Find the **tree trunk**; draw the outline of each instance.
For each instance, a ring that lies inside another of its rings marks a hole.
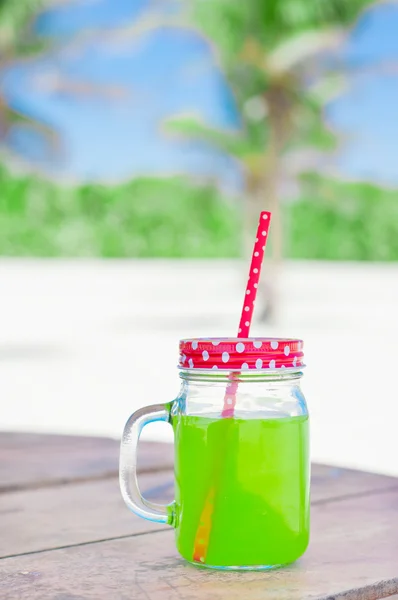
[[[267,248],[269,258],[265,258],[258,291],[258,307],[257,318],[263,322],[273,322],[277,316],[278,294],[278,280],[283,253],[283,235],[280,199],[278,192],[280,176],[279,159],[280,155],[275,135],[270,123],[270,139],[264,158],[264,168],[262,176],[255,181],[248,185],[247,196],[247,205],[245,229],[245,254],[249,255],[253,246],[253,238],[257,226],[259,214],[262,210],[269,210],[272,214],[271,226]],[[271,252],[268,250],[271,245]]]
[[[279,194],[279,190],[281,178],[281,158],[284,147],[289,138],[292,131],[292,103],[288,89],[284,87],[283,82],[276,82],[265,92],[264,97],[268,110],[268,117],[269,139],[264,158],[263,173],[257,180],[250,195],[249,206],[250,230],[253,230],[257,222],[260,210],[269,210],[272,214],[269,242],[271,246],[270,259],[265,261],[259,291],[259,300],[262,307],[259,313],[260,320],[271,322],[277,317],[279,277],[283,255],[283,230],[281,204]]]

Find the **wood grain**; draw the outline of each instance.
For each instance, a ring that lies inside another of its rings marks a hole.
[[[3,486],[3,492],[0,496],[0,518],[2,523],[0,539],[0,557],[43,550],[154,530],[154,525],[137,518],[128,511],[122,502],[116,475],[118,443],[113,440],[97,438],[92,439],[64,436],[16,435],[0,437],[11,460],[8,469],[18,471],[22,455],[26,457],[16,490],[12,493]],[[317,505],[328,501],[398,487],[398,479],[318,465],[313,465],[312,503]],[[172,446],[165,444],[154,444],[142,443],[140,447],[140,457],[141,471],[155,471],[165,465],[172,466]],[[150,487],[153,500],[160,502],[166,500],[171,502],[173,493],[173,475],[171,471],[159,471],[152,477],[140,476],[140,484],[144,494]],[[33,468],[31,473],[26,469],[30,464]],[[60,485],[65,481],[70,485]]]
[[[314,507],[310,548],[300,562],[279,571],[264,573],[235,573],[213,572],[191,566],[179,558],[174,548],[174,533],[170,530],[123,539],[89,544],[61,550],[0,560],[0,583],[2,600],[199,600],[212,599],[247,600],[376,600],[398,593],[398,492],[384,492],[372,496],[341,501]]]
[[[128,535],[156,531],[163,527],[159,525],[142,519],[129,512],[120,495],[118,479],[117,478],[35,490],[26,490],[0,495],[0,558],[7,556],[38,551]],[[162,503],[167,503],[173,501],[173,473],[170,471],[140,475],[139,482],[142,493],[146,499]]]
[[[137,532],[154,531],[154,526],[130,513],[122,502],[117,477],[107,479],[74,483],[66,486],[46,487],[38,489],[20,490],[14,493],[0,494],[0,519],[2,523],[0,541],[0,557],[115,537]],[[398,480],[364,473],[348,472],[338,468],[336,476],[334,469],[316,466],[314,470],[313,497],[313,504],[323,504],[327,501],[336,501],[356,493],[361,497],[366,489],[373,493],[394,487],[398,490]],[[158,502],[170,502],[173,498],[173,471],[165,471],[151,474],[140,474],[139,479],[142,492],[149,499]]]
[[[23,489],[44,487],[77,481],[103,479],[118,475],[119,442],[113,439],[84,437],[0,432],[0,493]],[[320,465],[312,465],[312,502],[324,501],[331,498],[389,488],[398,483],[397,479],[380,475]],[[173,445],[163,443],[139,442],[139,472],[143,473],[173,469]]]
[[[312,474],[312,542],[306,556],[297,564],[285,569],[269,573],[232,573],[210,572],[192,567],[179,558],[175,550],[173,530],[140,519],[129,512],[121,500],[117,479],[119,442],[110,439],[26,434],[0,434],[0,559],[0,598],[6,600],[91,600],[182,600],[227,599],[270,600],[376,600],[387,597],[393,599],[398,592],[398,479],[314,464]],[[170,502],[173,496],[173,446],[165,444],[141,443],[139,457],[140,483],[143,495],[156,502]]]
[[[65,436],[1,432],[0,437],[0,492],[12,491],[23,489],[43,487],[90,479],[101,479],[117,475],[118,471],[119,449],[119,442],[113,439],[72,436]],[[148,472],[173,468],[173,445],[147,442],[141,442],[139,456],[139,471]]]
[[[312,465],[311,488],[311,498],[312,504],[320,504],[329,500],[371,493],[378,491],[398,488],[398,478],[359,471],[330,466],[316,464]]]

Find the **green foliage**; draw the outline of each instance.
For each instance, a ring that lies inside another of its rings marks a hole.
[[[203,123],[189,117],[184,117],[178,118],[174,117],[167,120],[164,124],[165,130],[173,135],[178,135],[183,137],[193,137],[209,144],[215,146],[226,153],[231,154],[239,158],[244,157],[251,148],[251,146],[246,139],[241,136],[238,132],[227,131],[223,131],[211,128],[207,126]]]
[[[195,186],[183,178],[159,179],[144,178],[112,188],[101,186],[61,187],[32,176],[14,177],[0,166],[0,256],[68,257],[221,258],[240,256],[241,210],[237,203],[224,201],[214,188]],[[284,206],[286,229],[286,255],[292,258],[343,260],[398,260],[398,192],[383,190],[371,185],[341,183],[312,176],[303,182],[303,195],[299,201]]]
[[[213,188],[197,187],[182,178],[160,179],[142,178],[113,188],[97,185],[88,185],[75,188],[62,187],[32,176],[12,177],[0,166],[0,256],[50,256],[147,257],[198,257],[202,258],[238,256],[240,249],[235,242],[239,237],[239,213],[237,207],[230,203],[225,203]]]
[[[296,102],[300,100],[304,86],[294,78],[286,78],[286,74],[299,73],[300,67],[308,67],[308,63],[318,54],[338,41],[341,35],[341,30],[351,25],[363,9],[371,4],[370,0],[302,0],[193,0],[192,19],[210,39],[214,41],[222,63],[226,70],[237,98],[241,105],[249,98],[263,95],[265,90],[277,80],[282,89],[290,88]]]
[[[286,208],[290,229],[287,241],[288,253],[292,258],[315,259],[388,261],[398,260],[398,191],[381,189],[373,185],[365,183],[345,183],[313,176],[306,179],[303,186],[303,194],[302,199]]]
[[[279,44],[299,32],[314,29],[336,26],[347,26],[353,23],[358,14],[366,7],[372,4],[370,0],[316,0],[310,2],[301,0],[253,0],[246,2],[239,0],[194,0],[194,17],[209,36],[216,41],[217,45],[225,58],[229,61],[241,52],[249,38],[256,40],[264,50],[271,51]]]
[[[27,24],[33,15],[37,14],[38,10],[44,5],[44,0],[0,0],[0,51],[24,47],[27,41],[23,32]]]
[[[268,132],[266,128],[248,127],[247,128],[244,136],[241,131],[224,131],[212,128],[207,126],[203,123],[191,118],[178,118],[174,117],[164,123],[165,130],[173,135],[199,140],[211,146],[215,147],[224,153],[230,155],[243,163],[246,168],[248,173],[261,174],[264,167],[264,149]]]
[[[240,108],[242,116],[242,130],[240,143],[225,137],[221,139],[219,132],[204,134],[203,125],[184,124],[187,137],[204,139],[243,161],[246,169],[249,190],[256,190],[257,197],[270,198],[277,187],[277,165],[283,153],[292,149],[313,147],[319,151],[329,150],[334,144],[334,137],[324,124],[323,109],[326,101],[341,90],[342,77],[319,68],[319,56],[341,45],[345,29],[352,24],[362,10],[370,4],[370,0],[314,0],[307,2],[299,0],[193,0],[191,18],[214,43]],[[271,204],[279,206],[279,198],[274,197]]]

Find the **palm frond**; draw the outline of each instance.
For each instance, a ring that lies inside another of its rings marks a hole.
[[[233,155],[238,158],[242,158],[247,154],[251,152],[252,148],[246,137],[240,132],[225,131],[207,126],[207,125],[191,117],[177,117],[171,118],[164,122],[166,132],[186,138],[205,142],[227,154]]]
[[[21,34],[29,21],[39,10],[44,4],[44,0],[0,0],[0,52],[10,47],[15,47],[26,42],[25,37]]]
[[[274,48],[272,52],[265,54],[264,61],[264,67],[274,73],[283,73],[291,71],[300,67],[303,63],[308,64],[308,62],[324,52],[329,52],[338,48],[342,43],[346,34],[343,28],[332,27],[326,29],[301,31],[292,36],[287,40],[283,41]]]
[[[247,39],[251,37],[261,44],[265,51],[272,51],[277,45],[302,31],[348,26],[353,23],[361,11],[371,4],[371,0],[313,0],[309,1],[297,0],[252,0],[248,1],[236,0],[194,0],[193,7],[193,15],[199,25],[211,39],[215,40],[223,57],[228,60],[232,53],[236,54],[240,53]]]

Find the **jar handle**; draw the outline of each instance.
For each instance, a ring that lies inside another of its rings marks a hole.
[[[119,470],[119,477],[120,487],[123,499],[129,509],[137,515],[145,519],[159,523],[169,524],[173,524],[174,511],[175,503],[173,502],[167,505],[163,505],[151,502],[142,497],[137,480],[137,448],[140,435],[143,428],[148,424],[157,421],[161,421],[170,422],[170,404],[158,404],[139,409],[130,416],[125,426],[121,442]]]

